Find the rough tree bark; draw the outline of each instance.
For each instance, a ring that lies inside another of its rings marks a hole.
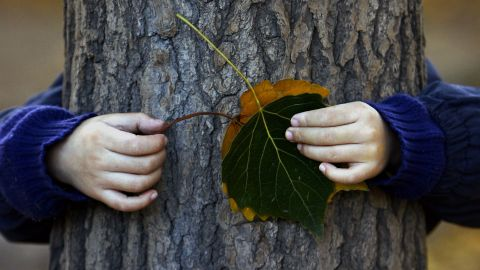
[[[420,0],[301,0],[292,1],[230,0],[200,1],[166,0],[110,1],[100,0],[65,0],[65,26],[66,54],[64,103],[73,112],[94,111],[100,113],[142,111],[163,119],[171,119],[197,111],[218,111],[233,114],[238,113],[238,97],[247,88],[240,79],[194,32],[175,19],[175,12],[182,13],[213,39],[254,83],[267,79],[275,81],[285,78],[294,78],[314,81],[331,89],[330,104],[369,99],[377,100],[401,91],[413,94],[423,87],[424,81],[423,37]],[[162,182],[158,187],[160,194],[155,204],[142,212],[130,214],[117,213],[99,204],[72,208],[64,219],[58,221],[52,235],[51,269],[337,269],[425,269],[425,239],[423,213],[419,205],[391,198],[378,191],[345,193],[337,197],[328,209],[324,239],[317,243],[307,231],[297,224],[285,221],[245,222],[241,215],[231,213],[226,198],[220,190],[220,174],[221,162],[219,151],[226,121],[213,117],[203,117],[180,123],[169,131],[169,155]]]

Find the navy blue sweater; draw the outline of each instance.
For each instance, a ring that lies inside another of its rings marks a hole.
[[[468,226],[480,227],[480,89],[443,83],[429,64],[428,85],[419,97],[415,98],[405,95],[397,95],[379,103],[370,103],[397,134],[401,145],[402,159],[400,168],[390,177],[378,177],[367,182],[371,186],[379,186],[387,192],[402,198],[420,200],[426,211],[428,221],[445,220]],[[32,99],[25,106],[0,113],[0,230],[7,239],[15,241],[47,242],[52,219],[61,215],[68,203],[87,201],[86,197],[74,189],[63,186],[53,180],[47,173],[44,162],[45,152],[48,146],[64,138],[82,122],[94,114],[76,116],[61,108],[61,77],[48,90]]]
[[[46,150],[49,146],[67,136],[84,120],[94,115],[92,114],[75,116],[61,107],[62,76],[60,76],[48,90],[32,98],[22,107],[9,109],[0,113],[0,232],[10,241],[48,242],[52,220],[63,212],[67,206],[66,202],[79,202],[86,201],[87,197],[72,188],[63,186],[56,182],[47,174],[44,160]]]

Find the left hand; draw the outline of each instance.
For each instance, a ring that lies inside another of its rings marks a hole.
[[[66,138],[52,145],[46,153],[46,164],[49,174],[58,181],[72,186],[86,195],[101,202],[114,209],[126,212],[136,211],[145,208],[153,202],[158,194],[154,187],[161,179],[162,170],[166,157],[166,150],[167,138],[162,133],[165,128],[165,123],[160,120],[154,119],[142,113],[120,113],[97,116],[89,119],[81,124]]]
[[[346,184],[355,184],[374,177],[381,173],[387,166],[389,162],[396,163],[399,157],[400,149],[396,136],[384,121],[376,110],[364,102],[353,102],[296,114],[291,119],[292,127],[288,128],[285,134],[287,140],[297,143],[298,150],[308,158],[321,162],[319,168],[326,177],[335,182]],[[344,166],[340,167],[333,164],[346,164],[346,169]]]

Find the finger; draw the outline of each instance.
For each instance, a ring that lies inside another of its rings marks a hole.
[[[351,164],[349,168],[338,168],[332,164],[326,163],[322,163],[319,167],[323,174],[332,181],[339,183],[346,184],[356,184],[365,181],[371,177],[370,170],[371,169],[369,163],[361,163]]]
[[[147,134],[145,135],[157,134],[163,132],[167,126],[165,122],[161,120],[153,118],[143,113],[120,113],[116,114],[110,114],[102,116],[101,120],[105,123],[111,126],[116,128],[130,133],[139,134]]]
[[[330,127],[344,125],[348,124],[353,123],[358,120],[358,107],[363,106],[358,104],[359,102],[353,102],[324,108],[300,113],[295,115],[291,119],[291,125],[295,127]]]
[[[303,144],[315,145],[322,146],[331,145],[352,144],[361,142],[361,136],[359,136],[359,131],[356,124],[350,124],[346,125],[334,127],[326,127],[322,128],[314,127],[294,127],[288,128],[285,135],[287,140]]]
[[[108,206],[116,210],[124,212],[130,212],[139,210],[144,208],[150,204],[156,199],[158,195],[157,191],[153,190],[149,190],[137,196],[128,196],[120,192],[112,190],[103,190],[100,200]]]
[[[99,165],[101,169],[106,171],[113,172],[125,173],[141,175],[148,175],[157,170],[161,168],[166,158],[166,151],[162,151],[151,155],[143,156],[128,156],[112,152],[105,154]]]
[[[137,156],[141,156],[156,153],[162,151],[165,147],[168,141],[165,135],[161,134],[149,135],[137,135],[120,130],[110,126],[106,126],[105,131],[102,142],[108,150],[121,154]]]
[[[113,172],[107,172],[104,178],[105,180],[104,187],[105,189],[109,189],[126,192],[137,193],[143,192],[149,189],[159,182],[161,178],[162,169],[160,168],[148,175],[139,175],[123,173]]]
[[[342,163],[349,162],[364,162],[367,158],[367,153],[361,145],[356,144],[352,144],[329,146],[316,146],[299,144],[297,147],[300,152],[305,156],[311,159],[322,162]]]
[[[110,172],[116,172],[132,174],[143,175],[148,175],[161,168],[166,158],[166,151],[162,151],[151,155],[143,156],[128,156],[111,152],[111,155],[105,156],[105,161],[103,169]]]

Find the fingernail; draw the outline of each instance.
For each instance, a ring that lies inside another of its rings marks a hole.
[[[296,116],[293,116],[291,119],[291,125],[294,127],[298,127],[300,124],[300,122]]]
[[[326,169],[325,165],[323,163],[321,164],[320,164],[319,168],[322,173],[325,173]]]
[[[301,144],[297,144],[297,148],[300,152],[302,149],[303,145]]]
[[[154,192],[150,195],[150,199],[153,200],[154,200],[158,197],[158,193],[156,191]]]
[[[291,141],[292,139],[293,141],[293,134],[291,130],[287,129],[285,136],[286,136],[287,140]]]

